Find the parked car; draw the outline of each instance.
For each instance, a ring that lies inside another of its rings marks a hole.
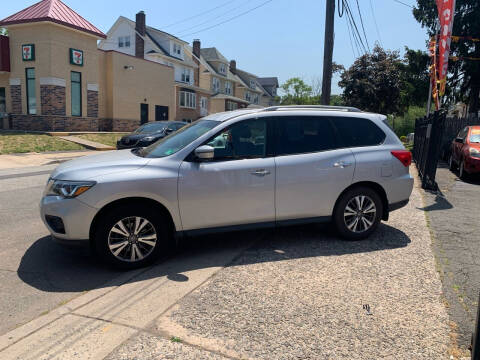
[[[117,149],[129,149],[148,146],[162,138],[181,128],[186,125],[186,123],[177,121],[158,121],[154,122],[150,122],[143,125],[130,134],[123,137],[117,141]]]
[[[386,117],[349,108],[308,107],[273,107],[261,110],[240,110],[210,115],[182,128],[175,133],[145,148],[119,151],[80,158],[62,164],[52,173],[41,201],[41,217],[54,238],[70,243],[78,239],[88,243],[109,262],[124,268],[134,268],[151,262],[167,249],[177,235],[332,221],[343,238],[354,240],[366,238],[374,232],[381,220],[388,220],[389,212],[407,205],[414,181],[409,173],[411,154],[385,122]]]
[[[459,176],[462,180],[469,176],[467,175],[480,173],[480,126],[467,126],[459,132],[456,138],[452,141],[449,159],[449,166],[451,170],[459,169]]]

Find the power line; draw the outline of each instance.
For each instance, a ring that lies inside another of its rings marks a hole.
[[[191,30],[199,27],[208,23],[212,21],[217,20],[223,16],[232,12],[242,7],[246,4],[252,1],[253,0],[248,0],[244,2],[241,5],[234,8],[230,9],[227,11],[217,15],[215,18],[211,18],[207,20],[193,26],[186,28],[182,30],[178,31],[179,36],[184,36],[181,34]]]
[[[370,6],[373,17],[376,30],[381,46],[383,47],[383,42],[381,38],[380,32],[378,26],[374,9],[372,2],[372,0],[370,0]]]
[[[235,1],[236,0],[230,0],[215,7],[204,11],[195,15],[183,19],[165,26],[162,28],[167,28],[178,24],[183,23],[196,17],[201,16],[208,13],[225,6]]]
[[[367,47],[370,53],[370,49],[366,33],[364,26],[363,18],[361,12],[358,0],[356,0],[357,6],[358,11],[360,19],[363,32],[364,36],[367,46]]]
[[[228,22],[236,19],[253,11],[273,1],[274,0],[268,0],[255,7],[241,13],[235,16],[213,25],[191,33],[183,35],[184,37],[196,34],[216,27],[224,24]]]
[[[398,3],[411,8],[414,9],[414,6],[407,4],[399,0],[392,0]]]
[[[347,18],[345,18],[347,26],[349,38],[352,50],[352,52],[356,58],[360,56],[359,55],[358,48],[356,53],[355,50],[353,43],[352,36],[351,32],[352,32],[350,25],[350,24]]]
[[[363,49],[363,53],[367,53],[366,49],[356,23],[352,12],[350,8],[348,0],[344,0],[345,8],[347,15],[347,17],[352,27],[352,30],[353,36],[357,44]]]

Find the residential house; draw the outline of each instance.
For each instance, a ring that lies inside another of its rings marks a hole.
[[[192,57],[192,59],[199,65],[196,76],[199,78],[199,87],[210,90],[212,94],[210,101],[210,112],[213,113],[233,110],[246,107],[249,103],[245,100],[236,96],[236,88],[240,83],[240,79],[230,71],[229,62],[215,47],[209,48],[201,48],[200,40],[195,39],[192,48],[186,48]]]
[[[258,84],[265,90],[261,97],[260,101],[260,105],[267,107],[277,105],[277,90],[279,86],[278,79],[277,77],[265,77],[261,78],[257,78]]]
[[[121,15],[107,33],[107,38],[99,42],[99,48],[106,50],[114,50],[169,66],[174,69],[174,79],[175,83],[174,90],[176,102],[176,114],[175,119],[189,122],[207,114],[209,110],[208,105],[211,91],[200,88],[198,78],[194,76],[199,66],[186,51],[188,43],[171,34],[146,25],[146,14],[142,11],[136,15],[135,22]],[[162,120],[169,117],[162,108],[154,120]]]
[[[246,100],[251,104],[261,106],[260,101],[262,96],[265,92],[265,89],[259,84],[257,80],[257,76],[245,71],[236,68],[236,62],[232,61],[234,69],[235,73],[241,81],[240,85],[238,87],[237,92],[237,96]]]

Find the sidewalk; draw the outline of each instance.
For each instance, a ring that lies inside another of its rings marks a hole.
[[[340,240],[323,226],[292,227],[274,231],[234,233],[191,239],[186,252],[160,265],[123,274],[105,287],[88,292],[58,309],[0,337],[0,356],[1,360],[18,359],[143,359],[354,359],[449,359],[449,333],[447,312],[441,301],[441,283],[435,268],[430,235],[426,222],[420,191],[416,186],[408,206],[391,214],[391,220],[381,225],[377,233],[367,240],[354,242]],[[204,246],[205,239],[210,242],[210,246]]]
[[[40,166],[56,164],[78,157],[96,153],[96,151],[86,150],[81,151],[56,152],[38,153],[10,154],[0,155],[0,170],[9,169],[21,168],[33,166]]]

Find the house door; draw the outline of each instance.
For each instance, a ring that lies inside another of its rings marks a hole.
[[[168,106],[163,106],[155,105],[155,121],[169,120],[168,119]]]
[[[148,122],[149,121],[148,116],[148,104],[142,104],[144,103],[140,104],[140,116],[141,124],[144,124]]]

